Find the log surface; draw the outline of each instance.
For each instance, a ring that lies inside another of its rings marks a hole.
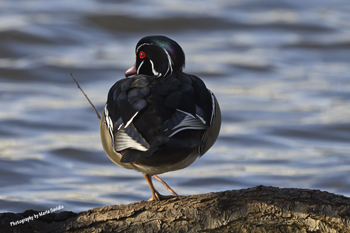
[[[300,189],[258,186],[253,188],[220,192],[184,197],[177,197],[172,199],[156,202],[142,201],[125,205],[113,205],[89,210],[78,214],[65,211],[58,213],[52,213],[15,226],[10,226],[10,222],[22,219],[39,212],[37,211],[29,210],[19,214],[9,213],[0,214],[0,232],[114,232],[241,232],[245,233],[291,232],[295,233],[318,232],[327,233],[350,232],[350,198],[321,191]]]

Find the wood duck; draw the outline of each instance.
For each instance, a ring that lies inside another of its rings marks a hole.
[[[221,115],[218,102],[213,93],[207,89],[203,81],[196,76],[184,73],[185,57],[183,50],[174,40],[164,36],[148,36],[141,39],[136,46],[136,64],[125,72],[125,78],[116,82],[109,91],[106,104],[103,111],[100,124],[100,131],[103,148],[110,159],[116,164],[124,168],[136,170],[142,172],[152,191],[152,200],[160,200],[172,197],[160,195],[153,185],[152,176],[161,182],[173,195],[178,196],[166,183],[156,175],[185,168],[190,165],[199,157],[206,153],[216,140],[220,131],[221,121]]]

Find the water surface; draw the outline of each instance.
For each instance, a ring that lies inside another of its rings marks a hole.
[[[69,76],[71,71],[100,113],[109,89],[134,62],[134,48],[139,39],[146,35],[161,34],[171,37],[182,46],[186,54],[186,72],[198,75],[217,96],[222,110],[223,122],[219,139],[211,150],[186,169],[161,175],[180,195],[188,195],[252,187],[258,185],[318,189],[350,196],[350,23],[350,6],[345,0],[331,1],[314,0],[301,3],[286,0],[274,1],[209,1],[115,1],[104,0],[52,1],[34,0],[18,1],[2,0],[0,7],[0,211],[22,212],[27,209],[45,210],[61,205],[67,210],[76,212],[107,205],[127,203],[149,199],[152,193],[140,172],[121,168],[113,164],[104,153],[99,139],[99,122],[91,107]],[[160,183],[154,182],[161,193],[167,193]]]

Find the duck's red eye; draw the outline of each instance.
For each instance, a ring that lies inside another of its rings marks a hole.
[[[143,51],[140,51],[139,56],[141,59],[145,58],[146,55],[145,54]]]

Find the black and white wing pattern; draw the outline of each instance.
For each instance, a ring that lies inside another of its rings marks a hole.
[[[161,147],[183,147],[193,148],[201,146],[203,142],[201,137],[195,136],[190,132],[194,130],[202,132],[202,137],[211,125],[215,108],[214,98],[212,94],[201,80],[195,76],[190,75],[180,72],[160,79],[156,77],[142,75],[138,75],[118,81],[109,91],[107,103],[104,110],[105,119],[112,141],[114,150],[122,155],[121,162],[132,162],[149,157]]]
[[[107,103],[104,109],[105,112],[106,122],[112,140],[114,151],[119,152],[128,149],[134,149],[142,151],[146,151],[149,149],[149,145],[145,139],[139,134],[132,121],[137,116],[139,112],[147,106],[147,102],[145,101],[144,97],[149,94],[150,90],[148,86],[149,83],[147,77],[139,77],[139,79],[126,78],[119,81],[110,89],[108,96]]]
[[[197,130],[206,130],[210,125],[211,117],[211,113],[213,109],[211,96],[209,91],[201,80],[195,76],[191,76],[183,73],[179,73],[174,77],[170,76],[160,85],[158,94],[166,96],[164,103],[164,107],[166,107],[175,110],[172,116],[162,124],[162,128],[170,138],[171,137],[182,130],[190,129]]]

